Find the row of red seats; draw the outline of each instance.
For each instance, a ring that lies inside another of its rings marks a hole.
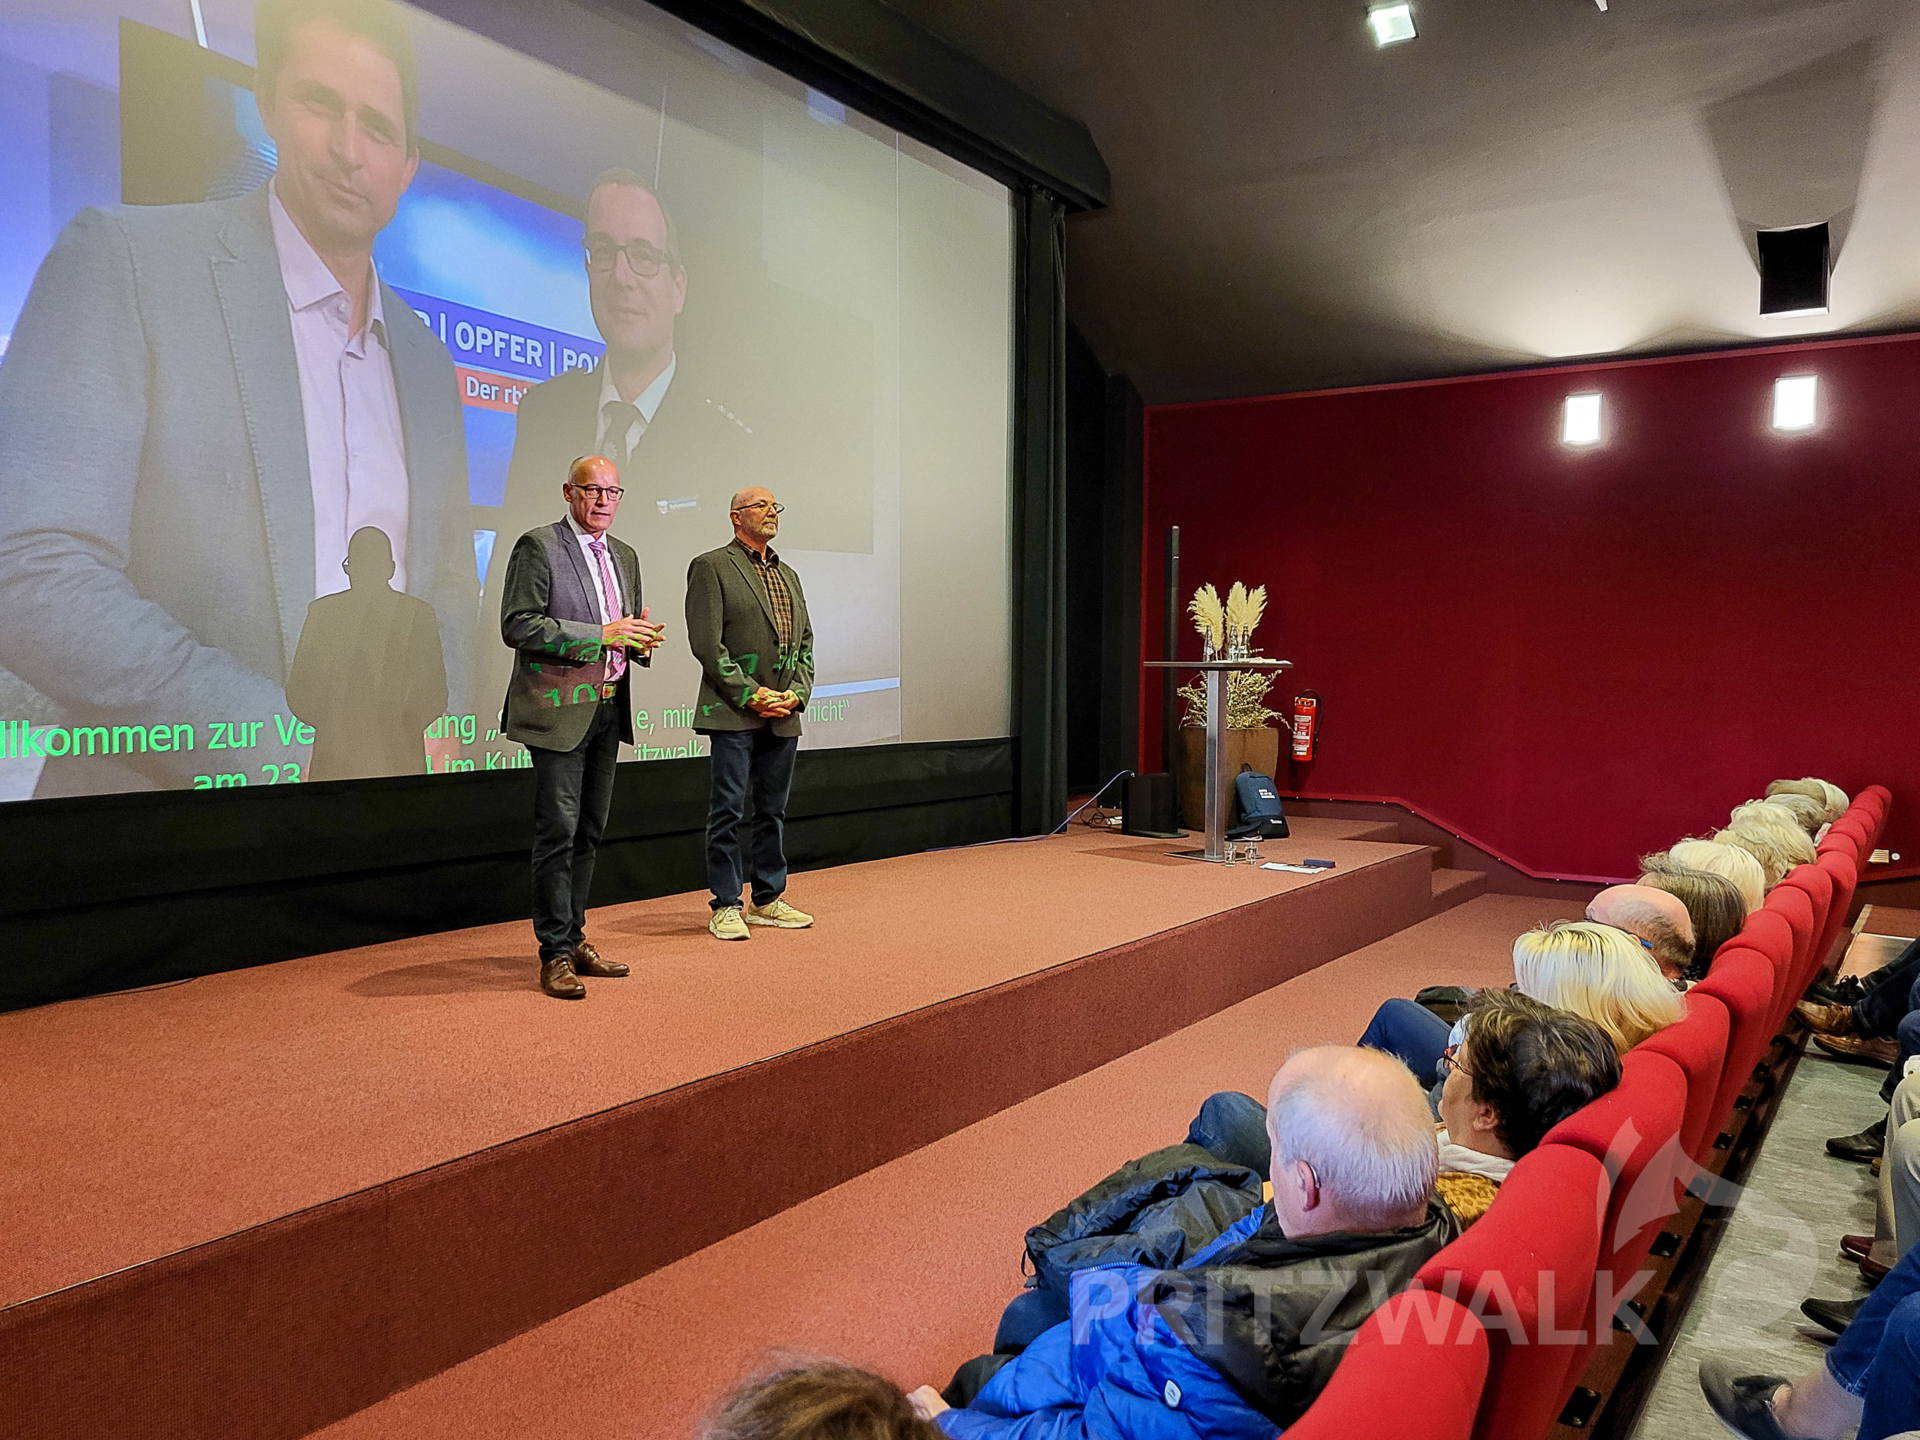
[[[1515,1166],[1489,1213],[1422,1270],[1413,1290],[1379,1309],[1362,1330],[1325,1391],[1288,1434],[1289,1440],[1358,1440],[1390,1434],[1402,1440],[1541,1440],[1555,1423],[1599,1347],[1610,1343],[1616,1308],[1631,1297],[1648,1306],[1649,1249],[1691,1183],[1725,1163],[1722,1133],[1762,1056],[1829,955],[1850,910],[1857,882],[1885,824],[1891,794],[1877,785],[1865,790],[1819,844],[1817,863],[1792,870],[1713,959],[1707,977],[1687,994],[1685,1017],[1626,1054],[1620,1087],[1564,1121]]]

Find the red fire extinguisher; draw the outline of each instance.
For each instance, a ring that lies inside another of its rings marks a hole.
[[[1295,696],[1292,705],[1292,729],[1291,756],[1294,761],[1309,762],[1314,759],[1319,721],[1319,707],[1321,698],[1317,691],[1308,690]]]

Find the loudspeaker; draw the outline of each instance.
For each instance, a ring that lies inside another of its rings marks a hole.
[[[1155,838],[1179,838],[1183,833],[1178,827],[1176,818],[1177,794],[1173,776],[1167,773],[1133,775],[1122,783],[1122,829],[1124,834]]]
[[[1828,288],[1830,264],[1829,226],[1823,223],[1786,230],[1762,230],[1757,233],[1761,275],[1761,315],[1827,312]]]

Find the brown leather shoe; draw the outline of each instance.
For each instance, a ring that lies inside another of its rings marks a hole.
[[[571,958],[572,968],[577,975],[599,978],[620,978],[630,975],[629,967],[625,962],[609,961],[602,958],[592,945],[583,941],[576,948]]]
[[[1813,1038],[1814,1044],[1822,1050],[1838,1059],[1852,1063],[1891,1068],[1898,1058],[1897,1042],[1890,1039],[1872,1039],[1855,1036],[1832,1036],[1816,1034]]]
[[[1840,1253],[1844,1258],[1858,1262],[1869,1256],[1873,1242],[1873,1236],[1855,1235],[1847,1235],[1840,1238]]]
[[[1794,1013],[1809,1029],[1817,1034],[1832,1036],[1853,1035],[1853,1017],[1850,1007],[1803,1000],[1796,1004]]]
[[[556,998],[571,999],[586,998],[586,988],[574,972],[570,955],[542,962],[540,984],[545,993]]]
[[[1858,1263],[1863,1281],[1870,1286],[1876,1286],[1890,1271],[1892,1267],[1880,1263],[1867,1256]]]

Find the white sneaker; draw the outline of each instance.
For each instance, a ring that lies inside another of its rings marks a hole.
[[[807,928],[813,924],[813,917],[793,907],[782,898],[778,897],[762,908],[749,902],[744,913],[746,924],[769,926],[779,928]]]
[[[717,939],[732,941],[743,941],[750,938],[749,930],[743,921],[741,909],[736,906],[726,906],[712,910],[708,929]]]

